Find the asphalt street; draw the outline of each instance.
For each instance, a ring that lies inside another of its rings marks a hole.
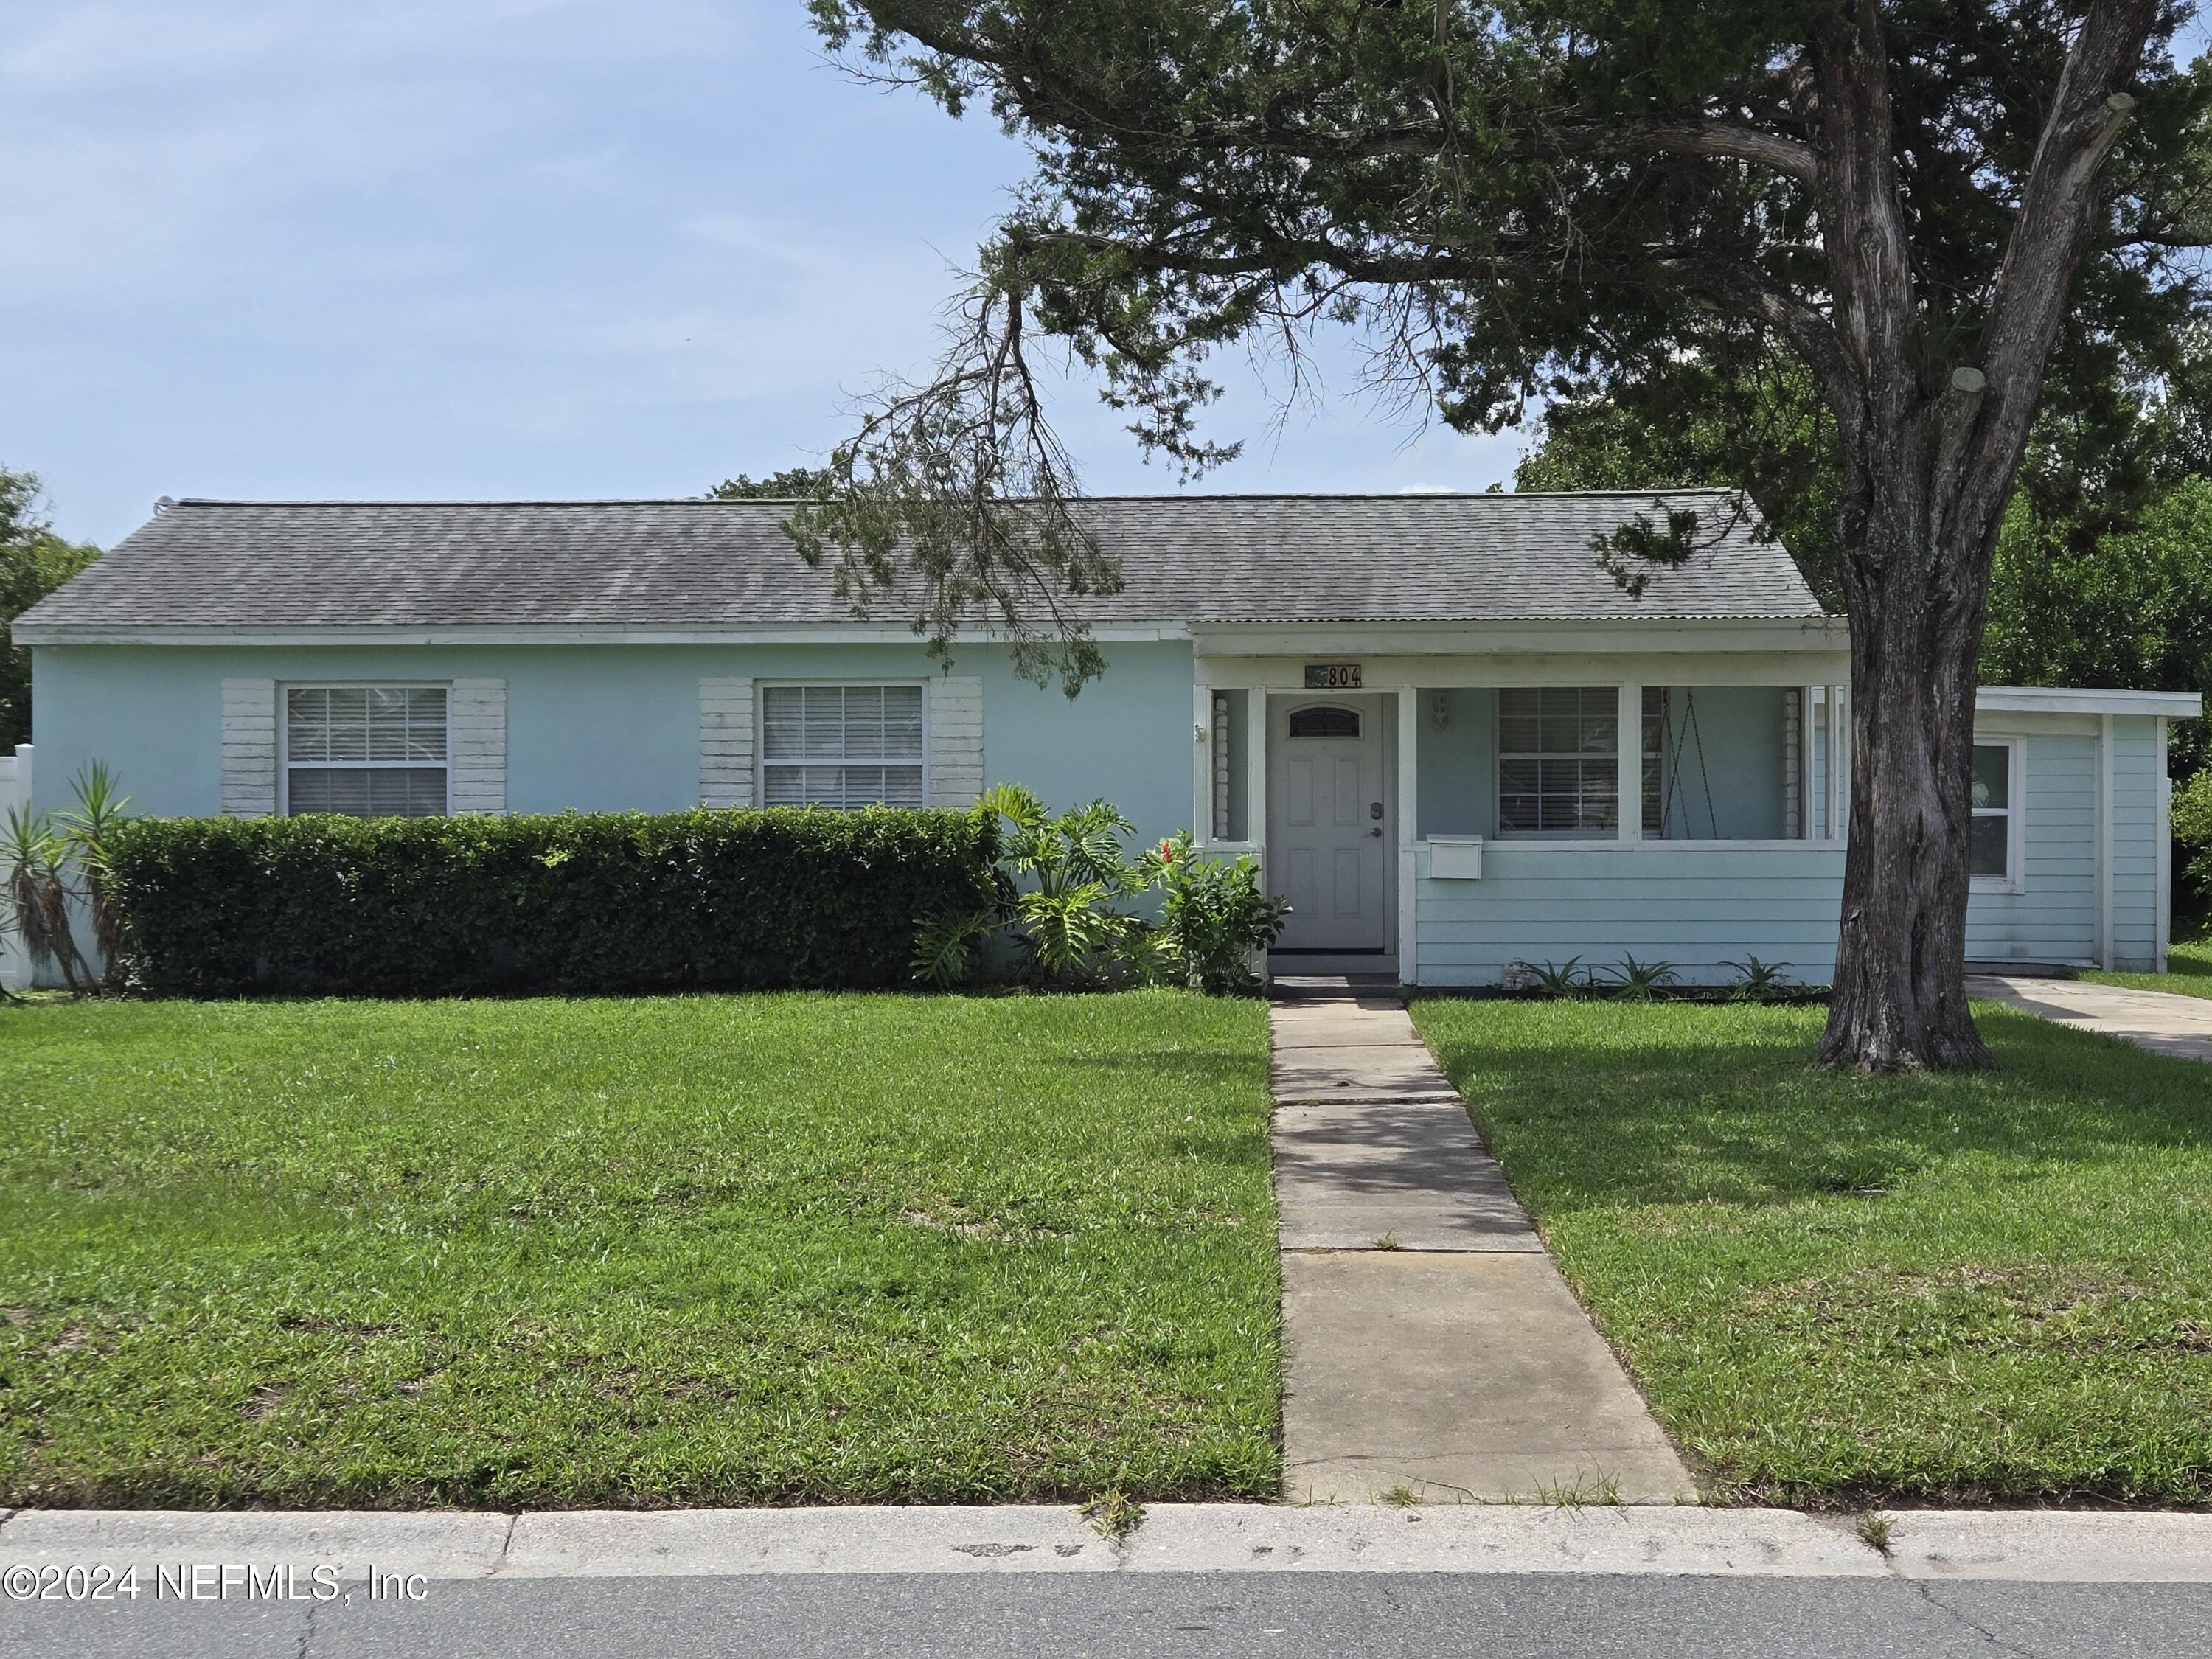
[[[1411,1659],[1540,1659],[1637,1655],[1639,1659],[1896,1659],[1896,1656],[2201,1656],[2212,1647],[2212,1585],[1585,1576],[1321,1573],[1048,1576],[829,1575],[433,1581],[420,1601],[371,1602],[359,1591],[314,1608],[231,1604],[0,1607],[0,1654],[92,1659],[384,1659],[527,1655],[532,1659],[691,1659],[695,1656],[908,1656],[914,1659],[1037,1659],[1041,1655],[1154,1659],[1386,1655]]]

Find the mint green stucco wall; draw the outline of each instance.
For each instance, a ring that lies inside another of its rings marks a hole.
[[[91,759],[105,760],[141,812],[200,816],[220,811],[221,683],[228,677],[283,680],[505,678],[507,696],[507,805],[512,811],[685,808],[699,802],[701,678],[822,678],[925,676],[932,666],[916,646],[325,647],[319,648],[46,647],[34,653],[37,805],[46,810],[66,803],[70,780]],[[1074,700],[1014,677],[1002,650],[962,650],[953,667],[984,680],[986,777],[1027,783],[1055,806],[1103,796],[1125,810],[1148,839],[1189,826],[1192,811],[1193,658],[1186,643],[1109,645],[1109,672]]]

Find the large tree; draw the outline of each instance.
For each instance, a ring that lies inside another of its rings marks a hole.
[[[1651,375],[1686,356],[1786,351],[1836,427],[1838,586],[1852,619],[1853,792],[1838,961],[1823,1056],[1866,1068],[1987,1063],[1965,1000],[1962,969],[1972,701],[1992,550],[2062,332],[2143,353],[2193,305],[2202,90],[2165,52],[2180,9],[2153,0],[812,0],[821,30],[857,69],[912,82],[955,112],[981,100],[1032,148],[1036,167],[983,255],[953,352],[925,384],[892,388],[831,462],[831,498],[793,515],[794,535],[860,599],[899,586],[939,633],[975,612],[1018,628],[1034,598],[1110,584],[1114,572],[1085,537],[1029,367],[1035,337],[1054,337],[1098,372],[1144,443],[1194,468],[1220,457],[1199,434],[1207,354],[1236,343],[1297,343],[1317,321],[1362,331],[1381,385],[1434,401],[1453,424],[1494,429],[1520,419],[1534,401]],[[1715,528],[1668,519],[1631,532],[1607,556],[1678,559]],[[1076,629],[1058,629],[1074,673],[1096,667]]]
[[[0,753],[30,741],[32,679],[28,651],[15,647],[11,635],[13,619],[86,566],[99,555],[98,548],[70,542],[55,533],[40,508],[40,482],[35,474],[0,467]]]

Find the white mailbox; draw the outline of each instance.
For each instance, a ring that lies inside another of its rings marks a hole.
[[[1477,836],[1432,835],[1428,837],[1431,851],[1430,877],[1437,879],[1478,879],[1482,874],[1483,837]]]

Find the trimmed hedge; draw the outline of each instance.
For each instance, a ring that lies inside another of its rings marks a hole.
[[[939,810],[698,810],[672,813],[360,819],[319,815],[282,819],[135,819],[118,835],[112,863],[135,983],[155,995],[324,994],[404,996],[520,991],[629,992],[702,988],[880,987],[908,983],[917,920],[975,909],[995,896],[996,823],[984,815]]]

